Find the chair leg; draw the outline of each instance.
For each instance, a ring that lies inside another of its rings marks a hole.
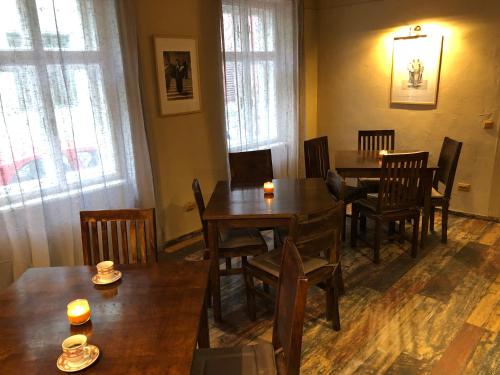
[[[357,243],[357,231],[358,219],[359,213],[356,204],[352,204],[351,223],[351,247],[356,247]]]
[[[211,308],[212,306],[212,297],[211,288],[209,287],[207,288],[206,299],[206,304],[208,308]],[[204,251],[203,255],[203,259],[206,260],[210,259],[210,252],[208,249]]]
[[[441,242],[443,243],[447,243],[447,238],[448,218],[448,212],[449,204],[447,201],[443,204],[442,209],[442,227]]]
[[[346,206],[344,203],[343,212],[343,224],[341,236],[341,240],[344,241],[345,241],[346,237],[346,216],[347,218],[346,211]]]
[[[338,274],[337,272],[338,278],[337,283],[339,291],[339,295],[344,295],[345,293],[345,288],[343,280],[341,264],[339,261],[338,266]]]
[[[399,241],[400,243],[404,243],[405,231],[405,220],[400,220],[399,223]]]
[[[412,243],[411,256],[416,259],[418,247],[418,235],[419,231],[420,215],[417,215],[413,220],[413,228]]]
[[[360,231],[362,232],[366,232],[367,228],[367,221],[366,216],[362,215],[360,217]]]
[[[231,259],[232,258],[225,258],[226,269],[228,270],[232,268]]]
[[[378,264],[380,261],[380,256],[381,228],[381,221],[377,219],[375,219],[375,231],[374,236],[375,234],[374,245],[374,263]]]
[[[255,288],[253,276],[247,272],[246,268],[244,268],[244,276],[246,289],[247,301],[247,308],[249,317],[251,321],[255,321],[256,319],[256,311],[255,292]]]
[[[395,234],[396,230],[396,223],[394,221],[390,221],[392,222],[389,222],[388,231],[389,231],[389,235],[392,236]]]
[[[430,231],[433,232],[434,232],[434,225],[435,211],[435,207],[431,207],[430,212],[429,219],[429,223]]]
[[[335,271],[331,279],[327,280],[326,297],[326,319],[332,321],[332,328],[336,331],[340,331],[340,318],[338,302],[339,298],[338,279],[338,273]]]

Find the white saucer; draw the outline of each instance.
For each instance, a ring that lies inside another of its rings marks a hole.
[[[94,275],[91,280],[92,280],[93,283],[99,285],[105,285],[113,283],[117,281],[121,278],[122,275],[120,271],[116,270],[114,272],[114,277],[109,279],[104,279],[99,276],[99,274]]]
[[[82,363],[78,365],[74,365],[67,361],[65,353],[63,353],[58,357],[57,364],[58,369],[64,372],[74,372],[82,370],[88,367],[95,362],[99,355],[99,350],[97,346],[91,345],[90,344],[86,346],[89,348],[90,355],[86,358],[88,359]]]

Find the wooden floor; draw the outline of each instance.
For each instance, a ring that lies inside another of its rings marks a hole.
[[[302,374],[500,374],[500,337],[498,333],[500,326],[500,224],[481,220],[451,216],[447,245],[439,243],[440,231],[430,236],[428,246],[414,259],[409,256],[409,243],[385,242],[381,252],[381,261],[379,265],[372,264],[372,251],[360,245],[355,249],[343,246],[342,262],[346,293],[340,299],[341,332],[334,332],[324,318],[325,303],[323,290],[313,287],[309,291],[302,349]],[[231,276],[222,278],[222,298],[223,324],[211,324],[210,331],[212,347],[238,346],[263,340],[270,341],[272,330],[272,313],[263,302],[259,304],[257,321],[252,322],[247,318],[244,286],[240,276]],[[200,256],[200,252],[192,251],[184,257],[192,259]],[[437,217],[436,228],[441,228]]]

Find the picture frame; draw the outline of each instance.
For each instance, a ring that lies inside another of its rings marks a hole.
[[[435,106],[437,102],[442,52],[443,40],[443,36],[414,35],[416,36],[398,37],[394,37],[391,82],[391,89],[390,100],[391,104],[403,104]]]
[[[156,35],[154,39],[155,57],[157,73],[157,80],[160,115],[165,116],[193,113],[201,111],[201,100],[198,57],[197,39],[189,37],[169,37]]]

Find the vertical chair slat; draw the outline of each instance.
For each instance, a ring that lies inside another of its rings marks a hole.
[[[130,249],[131,263],[137,263],[137,246],[136,225],[136,221],[131,219],[130,224],[130,234],[129,232],[130,238]]]
[[[127,225],[127,221],[123,220],[125,221],[120,221],[121,232],[122,242],[122,249],[123,263],[125,264],[129,264],[129,255],[128,246]]]
[[[103,248],[102,246],[103,252],[103,260],[110,260],[109,253],[108,230],[108,225],[107,221],[103,220],[101,222],[101,230],[102,242]]]
[[[111,231],[112,243],[113,261],[117,264],[121,263],[120,262],[118,242],[117,221],[112,221],[111,224]]]
[[[147,261],[147,253],[146,242],[145,221],[141,219],[138,223],[139,241],[138,241],[140,248],[141,263],[146,263]]]
[[[91,264],[95,264],[99,262],[100,257],[99,248],[99,239],[98,235],[97,222],[95,221],[91,221],[92,239],[92,243],[93,259],[91,263]]]
[[[83,257],[83,261],[85,265],[91,265],[90,243],[90,235],[88,222],[85,221],[81,219],[81,229],[82,241]]]

